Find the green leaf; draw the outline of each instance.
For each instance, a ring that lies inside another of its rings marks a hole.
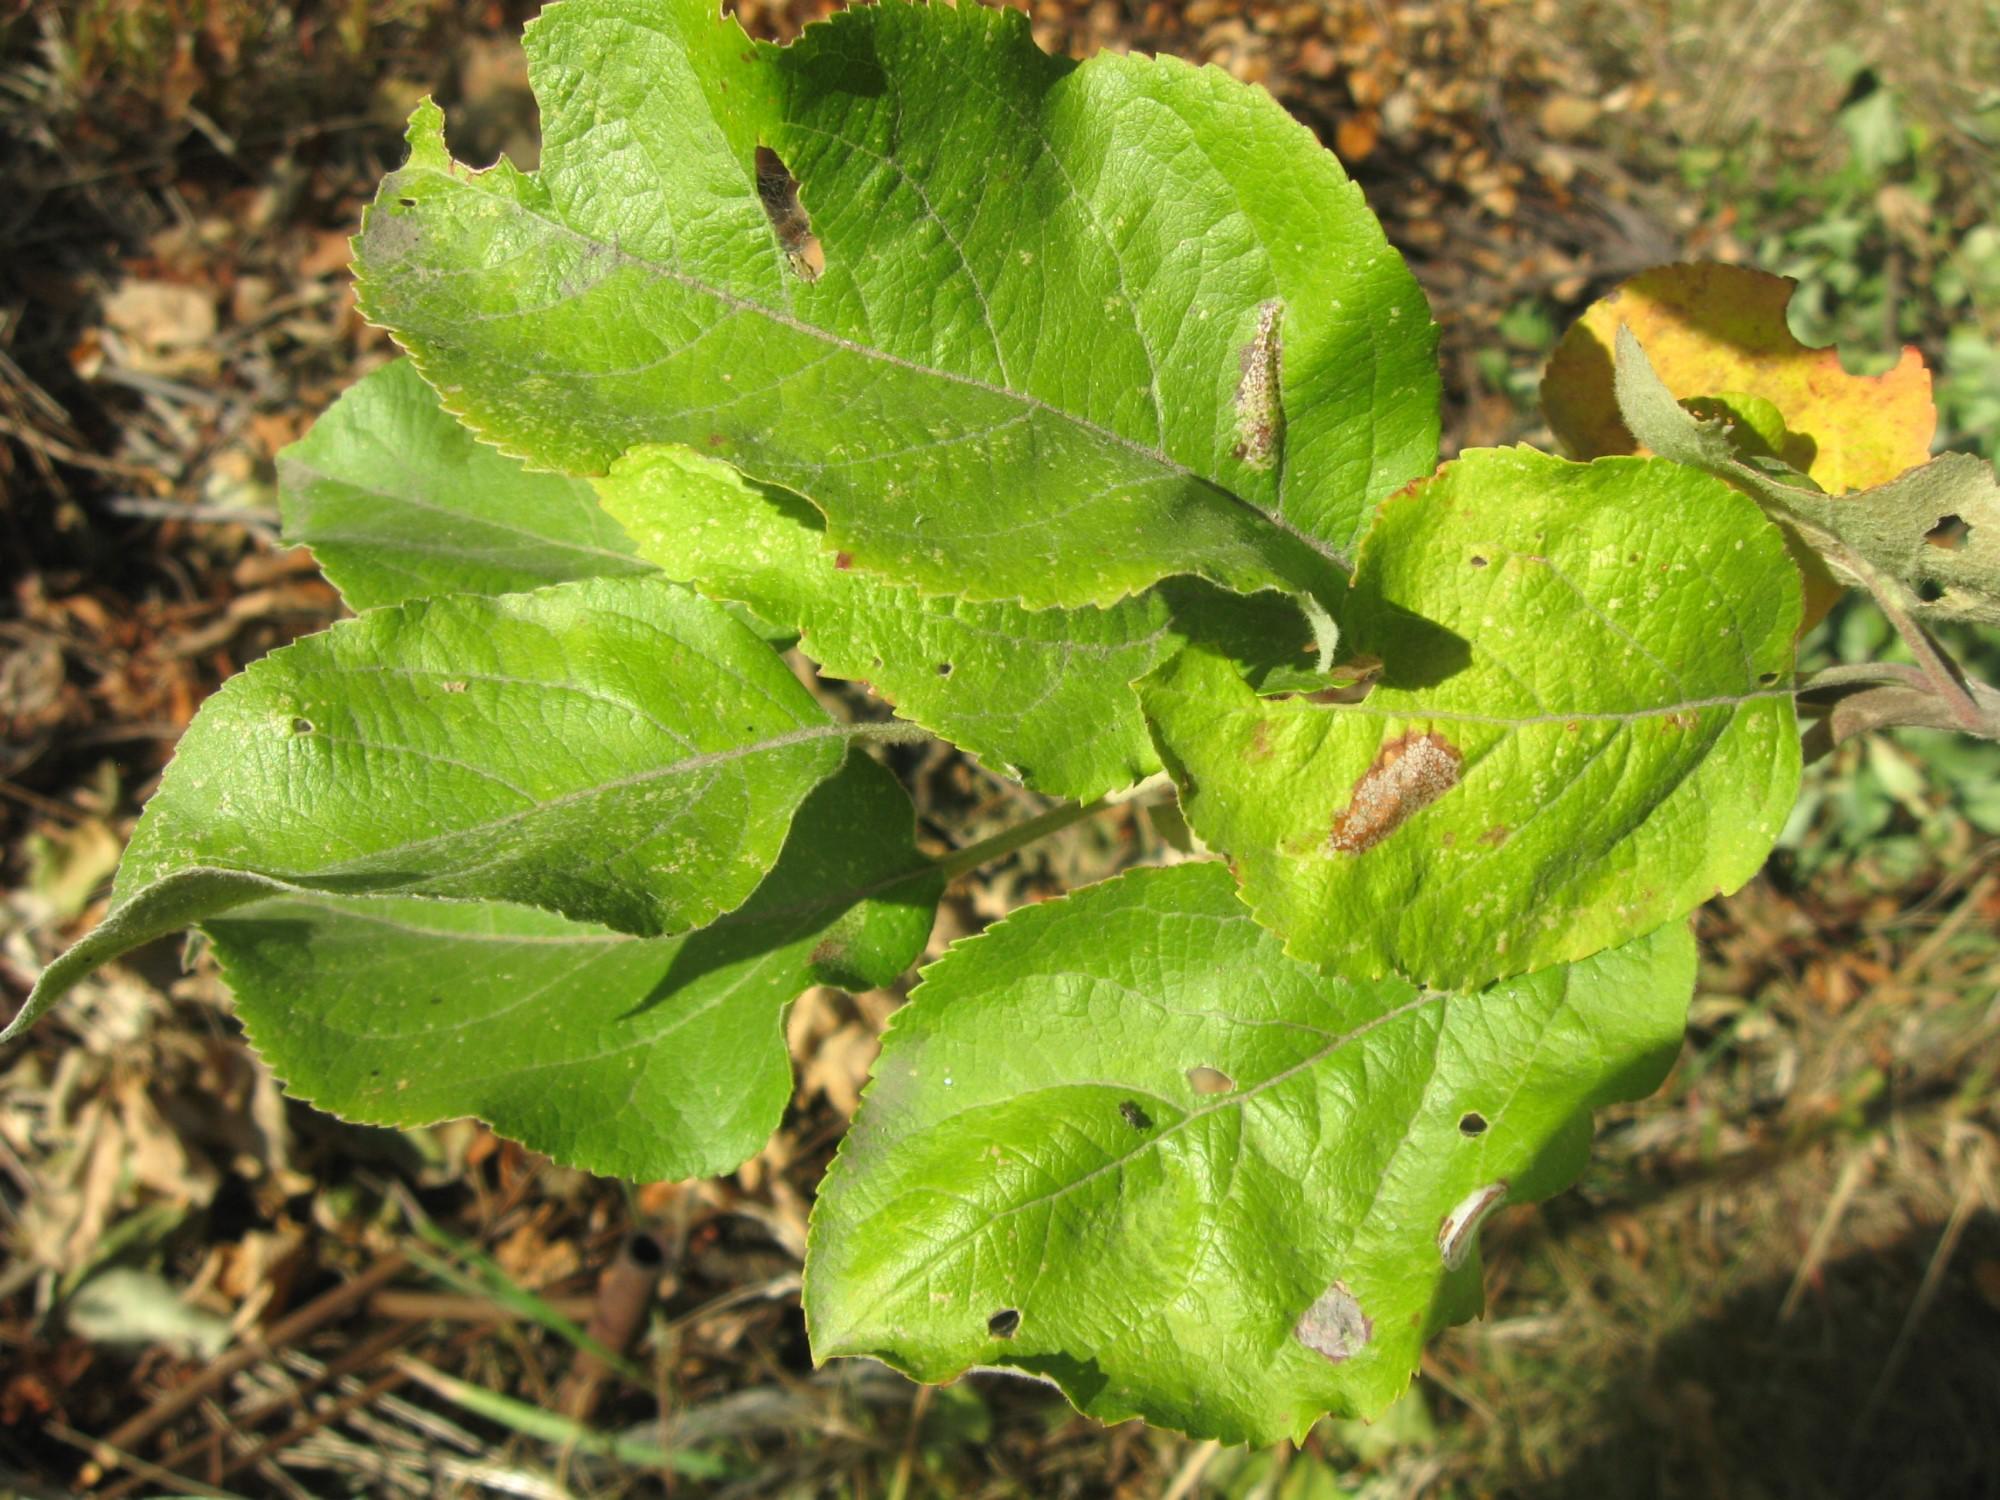
[[[820,515],[782,490],[748,481],[727,465],[682,448],[652,447],[627,457],[597,486],[606,508],[628,526],[643,555],[670,575],[799,632],[800,646],[828,675],[865,682],[899,713],[1044,793],[1086,800],[1132,784],[1160,768],[1132,685],[1195,635],[1219,641],[1249,658],[1301,659],[1309,629],[1283,595],[1231,596],[1191,579],[1174,580],[1107,608],[1029,611],[1011,604],[931,596],[848,566],[849,558],[824,549]]]
[[[1567,1185],[1588,1155],[1590,1108],[1652,1090],[1675,1054],[1696,969],[1693,942],[1681,924],[1594,958],[1465,996],[1331,976],[1293,960],[1242,908],[1224,868],[1201,864],[1139,871],[1018,913],[946,954],[892,1023],[867,1096],[814,1208],[804,1297],[815,1357],[873,1354],[928,1382],[996,1363],[1054,1379],[1083,1411],[1108,1422],[1132,1416],[1231,1443],[1298,1439],[1322,1412],[1375,1416],[1408,1387],[1427,1337],[1481,1309],[1477,1221],[1497,1203],[1539,1200]]]
[[[1359,977],[1401,972],[1428,984],[1463,987],[1585,956],[1653,929],[1750,878],[1778,835],[1797,792],[1800,757],[1790,685],[1800,586],[1779,533],[1743,494],[1666,460],[1606,459],[1582,466],[1523,449],[1472,451],[1381,511],[1342,614],[1343,649],[1384,663],[1361,702],[1259,699],[1220,658],[1190,650],[1140,686],[1191,826],[1231,859],[1257,918],[1284,936],[1291,954]]]
[[[544,108],[541,169],[472,171],[450,160],[434,105],[412,117],[409,164],[386,180],[358,240],[361,300],[477,432],[538,464],[589,475],[646,442],[682,442],[807,497],[827,514],[829,542],[862,566],[937,592],[1041,606],[1107,605],[1163,577],[1192,572],[1239,590],[1336,591],[1336,571],[1379,498],[1432,467],[1438,413],[1433,330],[1419,289],[1338,164],[1264,92],[1173,60],[1102,54],[1081,65],[1041,54],[1014,12],[893,3],[847,11],[785,49],[752,43],[707,0],[568,0],[537,20],[526,37],[531,80]]]
[[[1835,496],[1823,495],[1808,477],[1782,469],[1775,473],[1743,460],[1725,422],[1699,419],[1675,402],[1630,328],[1620,328],[1616,337],[1616,394],[1622,419],[1655,452],[1734,482],[1802,535],[1839,574],[1878,593],[1888,590],[1890,603],[1919,618],[2000,625],[2000,480],[1992,463],[1967,453],[1947,453],[1874,487]]]
[[[354,1122],[406,1126],[469,1114],[565,1164],[637,1180],[680,1179],[728,1171],[762,1148],[792,1092],[783,1013],[802,988],[817,981],[862,988],[891,982],[920,952],[929,932],[939,881],[913,847],[910,802],[890,773],[860,754],[804,801],[777,864],[746,905],[690,937],[640,939],[522,907],[388,898],[313,897],[261,902],[205,923],[252,1041],[293,1093]]]
[[[582,581],[529,594],[418,601],[349,620],[255,662],[205,702],[128,846],[105,922],[46,972],[7,1035],[25,1025],[83,972],[134,946],[253,899],[304,892],[407,895],[516,902],[650,936],[697,928],[744,901],[776,858],[798,803],[842,763],[848,741],[883,731],[831,721],[771,650],[718,607],[660,579]]]
[[[309,546],[326,574],[356,611],[440,593],[502,594],[575,579],[651,572],[583,480],[531,470],[480,441],[451,417],[407,360],[378,369],[351,388],[278,461],[285,539]]]

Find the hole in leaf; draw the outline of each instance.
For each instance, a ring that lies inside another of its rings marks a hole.
[[[293,734],[304,735],[314,733],[315,727],[311,720],[303,717],[295,717],[292,722],[291,726]]]
[[[398,199],[399,205],[405,208],[413,208],[417,206],[417,200],[412,197],[404,196]]]
[[[1198,1065],[1187,1070],[1188,1081],[1198,1094],[1215,1094],[1231,1092],[1237,1087],[1230,1076],[1218,1069],[1204,1065]]]
[[[775,152],[760,144],[755,151],[756,186],[759,198],[792,271],[806,282],[817,281],[824,268],[824,254],[801,202],[798,182]]]
[[[1778,674],[1775,672],[1767,672],[1760,674],[1758,680],[1761,686],[1769,686],[1775,683],[1778,679]]]
[[[1926,533],[1925,540],[1930,545],[1945,550],[1963,550],[1968,544],[1971,526],[1956,514],[1947,514],[1940,518],[1934,527]]]
[[[1119,1105],[1119,1111],[1125,1122],[1135,1130],[1146,1131],[1152,1128],[1153,1122],[1143,1109],[1133,1100],[1124,1100]]]
[[[1488,1128],[1488,1123],[1483,1115],[1475,1111],[1470,1111],[1463,1115],[1459,1121],[1458,1128],[1461,1134],[1469,1138],[1483,1135]]]
[[[665,1266],[667,1258],[665,1248],[657,1237],[648,1233],[640,1232],[630,1235],[624,1245],[625,1256],[634,1265],[644,1269],[656,1269]]]
[[[993,1313],[986,1322],[990,1336],[1001,1339],[1012,1339],[1020,1327],[1021,1313],[1017,1308],[1002,1308]]]
[[[1935,579],[1925,578],[1918,582],[1916,592],[1919,599],[1926,603],[1935,603],[1943,597],[1945,591],[1944,586]]]
[[[1484,568],[1488,565],[1488,561],[1484,556],[1478,555],[1473,555],[1469,560],[1471,566],[1475,568]]]
[[[950,676],[954,670],[952,662],[938,662],[935,668],[936,674],[942,678]]]

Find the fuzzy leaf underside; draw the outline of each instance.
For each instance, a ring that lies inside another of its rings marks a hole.
[[[1082,1410],[1107,1422],[1132,1417],[1232,1443],[1298,1439],[1324,1411],[1373,1417],[1407,1389],[1428,1336],[1480,1311],[1477,1220],[1496,1203],[1540,1200],[1567,1185],[1588,1155],[1591,1108],[1651,1091],[1676,1053],[1695,972],[1694,944],[1681,923],[1599,956],[1467,995],[1422,991],[1401,980],[1347,981],[1295,961],[1243,909],[1225,869],[1200,864],[1140,871],[1022,911],[946,954],[892,1022],[864,1103],[814,1207],[804,1300],[816,1358],[873,1354],[928,1382],[996,1363],[1053,1379]]]
[[[892,775],[859,754],[804,801],[777,864],[746,905],[692,936],[643,939],[519,906],[390,898],[316,896],[259,902],[205,923],[251,1039],[291,1092],[351,1121],[407,1127],[470,1114],[564,1164],[644,1182],[728,1172],[764,1146],[792,1091],[782,1018],[791,1001],[811,982],[861,988],[890,982],[918,955],[929,933],[939,882],[912,845],[912,807]]]
[[[26,1025],[83,973],[125,950],[254,899],[290,894],[397,895],[514,902],[648,936],[689,931],[742,903],[772,865],[799,802],[840,766],[856,728],[831,720],[766,645],[717,606],[659,578],[592,580],[497,598],[456,596],[378,610],[272,653],[232,679],[203,705],[128,846],[104,923],[45,974],[7,1034]]]
[[[322,569],[356,611],[433,595],[523,592],[573,579],[652,572],[620,529],[599,507],[588,481],[533,471],[478,440],[439,406],[437,398],[406,359],[378,369],[345,392],[302,439],[278,455],[285,540],[310,547]]]
[[[1453,989],[1580,958],[1643,934],[1750,878],[1767,854],[1796,796],[1800,757],[1790,685],[1800,586],[1780,535],[1747,497],[1705,475],[1661,459],[1606,459],[1582,466],[1523,449],[1471,451],[1383,509],[1342,614],[1344,649],[1385,663],[1362,702],[1259,699],[1223,661],[1192,649],[1141,684],[1141,695],[1191,826],[1237,870],[1247,902],[1296,957],[1363,978],[1392,972]]]
[[[1945,453],[1870,488],[1839,495],[1820,494],[1805,476],[1781,469],[1773,473],[1744,461],[1722,423],[1701,421],[1680,406],[1660,379],[1640,341],[1628,328],[1619,330],[1615,352],[1616,391],[1624,420],[1662,455],[1725,478],[1762,503],[1771,514],[1797,529],[1840,574],[1872,590],[1888,590],[1893,603],[1915,617],[2000,626],[2000,479],[1992,463],[1969,453]]]
[[[1190,572],[1245,592],[1271,586],[1328,597],[1377,500],[1432,466],[1438,420],[1434,335],[1420,291],[1336,161],[1263,92],[1174,60],[1102,54],[1081,65],[1041,54],[1014,12],[891,3],[846,11],[785,48],[752,43],[706,0],[567,0],[534,23],[525,41],[544,126],[540,169],[471,171],[450,160],[434,106],[412,118],[409,163],[386,180],[356,244],[361,300],[473,430],[541,467],[595,475],[642,443],[683,443],[809,498],[828,517],[828,542],[868,568],[935,592],[1042,607],[1112,604],[1162,578]],[[799,201],[768,209],[758,186],[760,148],[788,167]],[[823,272],[803,269],[805,238],[823,258]]]
[[[865,682],[898,712],[1045,794],[1087,800],[1129,785],[1161,768],[1131,686],[1193,637],[1228,642],[1247,667],[1305,657],[1309,628],[1283,595],[1231,596],[1193,579],[1173,580],[1109,607],[1029,611],[1012,604],[931,596],[848,566],[846,558],[824,549],[820,515],[796,496],[748,481],[727,465],[680,448],[647,448],[625,457],[597,487],[606,509],[627,525],[641,553],[668,574],[798,632],[800,648],[828,675]]]

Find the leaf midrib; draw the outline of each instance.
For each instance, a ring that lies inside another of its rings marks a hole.
[[[419,175],[441,180],[451,189],[474,192],[608,257],[612,267],[627,267],[677,284],[734,312],[750,314],[863,359],[877,361],[916,375],[954,384],[1046,414],[1208,490],[1303,545],[1350,575],[1354,564],[1349,554],[1287,520],[1280,512],[1267,511],[1209,476],[1203,475],[1165,452],[1036,396],[870,346],[745,296],[713,285],[689,273],[636,254],[536,210],[511,195],[488,192],[449,170],[412,164],[384,183],[382,198],[394,195],[398,181]],[[601,280],[584,290],[561,299],[569,302],[602,284]],[[411,350],[421,369],[423,356]]]

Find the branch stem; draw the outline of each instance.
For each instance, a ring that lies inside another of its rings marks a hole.
[[[1164,774],[1149,778],[1124,792],[1114,793],[1087,803],[1065,803],[1008,828],[995,835],[950,854],[938,863],[935,870],[947,883],[983,865],[999,859],[1099,813],[1136,800],[1168,782]]]
[[[1959,726],[1975,734],[1981,733],[1984,721],[1973,695],[1961,678],[1956,667],[1918,621],[1902,608],[1895,586],[1882,580],[1871,569],[1861,573],[1873,599],[1904,641],[1934,693],[1945,703]]]

